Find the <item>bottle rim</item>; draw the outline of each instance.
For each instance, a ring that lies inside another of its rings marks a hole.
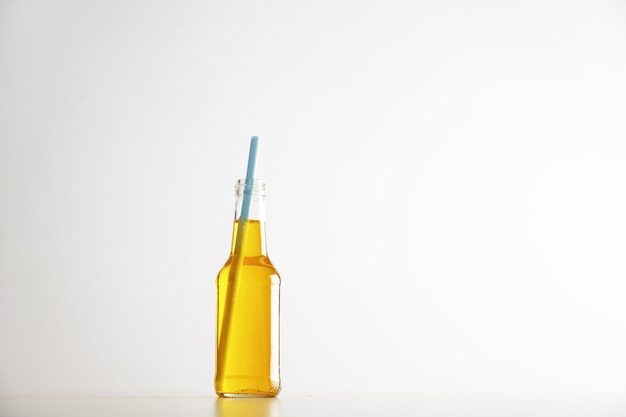
[[[266,184],[264,179],[254,178],[252,181],[252,195],[256,195],[265,196],[265,186]],[[246,183],[246,179],[238,179],[235,188],[235,196],[239,196],[243,195],[245,189]]]

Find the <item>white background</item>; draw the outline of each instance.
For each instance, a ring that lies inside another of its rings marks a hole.
[[[282,373],[284,390],[427,391],[626,391],[626,122],[626,3],[619,1],[185,1],[40,1],[0,1],[0,394],[212,394],[216,276],[229,251],[235,180],[244,175],[250,135],[262,136],[258,175],[268,181],[268,240],[270,255],[282,275]]]

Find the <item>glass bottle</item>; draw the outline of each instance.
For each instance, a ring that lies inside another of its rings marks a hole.
[[[242,203],[246,180],[239,180],[235,188],[236,204],[230,255],[217,277],[217,306],[215,390],[219,397],[275,397],[281,389],[279,369],[279,315],[280,277],[268,257],[265,234],[265,182],[256,178],[253,182],[248,220],[241,218]],[[237,242],[238,234],[242,237],[241,242]]]

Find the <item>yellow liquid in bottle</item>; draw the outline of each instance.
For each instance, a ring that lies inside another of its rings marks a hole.
[[[215,389],[219,396],[235,397],[258,396],[276,396],[280,390],[279,362],[279,295],[280,277],[265,253],[264,246],[263,224],[257,220],[250,220],[247,225],[248,229],[242,246],[243,262],[236,282],[229,282],[229,275],[233,258],[232,254],[218,275],[217,280],[218,295],[216,365]],[[238,222],[234,222],[233,243],[237,232]]]

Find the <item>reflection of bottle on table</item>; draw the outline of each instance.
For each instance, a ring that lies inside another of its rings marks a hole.
[[[246,180],[239,180],[236,187],[236,209],[230,257],[217,276],[217,333],[215,389],[218,396],[237,397],[276,396],[280,390],[279,359],[279,303],[280,277],[268,257],[265,236],[265,209],[264,205],[265,185],[262,180],[255,179],[251,188],[250,212],[247,220],[241,217],[242,203]]]
[[[279,417],[280,413],[280,406],[278,398],[217,398],[215,405],[215,417]]]

